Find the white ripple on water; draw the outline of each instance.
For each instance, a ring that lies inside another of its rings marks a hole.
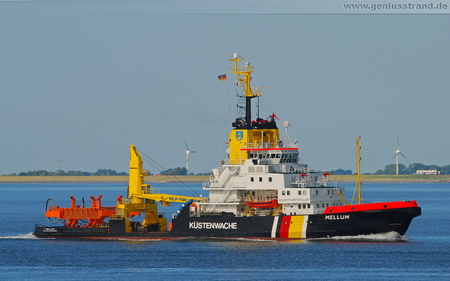
[[[335,236],[335,237],[316,239],[319,240],[328,240],[349,241],[376,242],[404,242],[409,241],[409,238],[405,235],[401,235],[394,231],[392,232],[366,235],[346,236]]]
[[[9,236],[0,236],[0,239],[39,239],[30,232],[31,233],[26,234],[22,234]]]

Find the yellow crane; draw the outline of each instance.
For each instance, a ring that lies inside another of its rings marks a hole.
[[[120,198],[117,204],[116,219],[126,219],[127,232],[131,232],[131,225],[128,218],[136,214],[144,213],[145,217],[141,224],[146,227],[157,225],[159,230],[167,230],[167,219],[162,217],[158,216],[158,205],[154,202],[159,202],[164,206],[168,206],[171,202],[181,203],[185,203],[189,201],[203,201],[204,199],[200,197],[192,197],[158,193],[160,192],[158,190],[150,188],[150,185],[144,183],[144,176],[148,175],[147,171],[143,169],[143,161],[137,149],[134,145],[130,145],[130,163],[129,182],[127,198]]]

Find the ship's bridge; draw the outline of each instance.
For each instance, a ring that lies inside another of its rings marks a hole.
[[[298,163],[299,153],[296,141],[289,141],[285,142],[281,141],[276,143],[242,143],[240,149],[239,148],[241,157],[238,159],[232,159],[224,160],[223,164],[230,165],[236,165],[243,164],[247,159],[251,159],[254,165],[263,164],[271,164],[294,163]]]

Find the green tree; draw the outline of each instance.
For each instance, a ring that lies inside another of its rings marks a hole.
[[[350,175],[352,174],[352,170],[336,169],[338,170],[334,170],[330,171],[330,174],[341,175]]]
[[[406,173],[409,174],[413,174],[418,170],[420,170],[425,169],[425,170],[429,169],[429,166],[426,165],[421,163],[411,163],[413,164],[409,164],[408,168],[406,169]]]
[[[185,167],[177,167],[175,168],[171,168],[160,172],[161,175],[187,175],[187,171]]]
[[[106,176],[104,175],[112,176],[121,175],[125,175],[127,174],[123,172],[119,173],[118,174],[115,170],[107,169],[99,169],[92,175],[101,176]]]
[[[394,175],[396,174],[396,164],[388,164],[390,165],[386,165],[384,170],[383,173],[383,174]],[[400,174],[404,174],[405,172],[406,166],[403,164],[399,163],[398,166],[398,173]]]
[[[450,174],[450,165],[444,165],[446,166],[441,166],[440,169],[441,173],[444,174]]]

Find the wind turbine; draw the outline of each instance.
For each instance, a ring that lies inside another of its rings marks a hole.
[[[58,172],[60,172],[60,168],[62,160],[56,160],[58,164]]]
[[[399,143],[399,139],[397,136],[398,146],[398,150],[397,148],[395,156],[391,159],[396,159],[396,175],[398,175],[398,172],[399,168],[398,170],[399,160],[399,155],[403,156],[406,160],[407,159],[403,154],[402,152],[401,154]]]
[[[193,151],[189,150],[189,148],[185,139],[186,150],[187,148],[186,153],[186,173],[188,176],[189,166],[189,155],[192,153],[196,153],[196,151]]]

